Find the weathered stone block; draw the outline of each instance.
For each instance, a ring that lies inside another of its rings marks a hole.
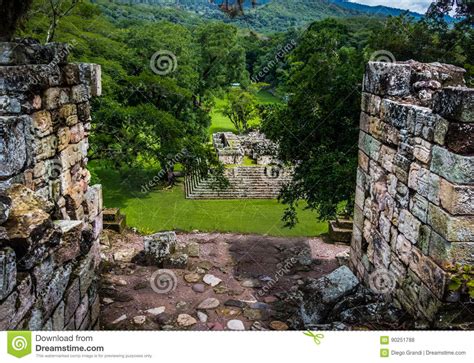
[[[64,330],[65,323],[64,319],[65,311],[65,306],[64,302],[61,302],[58,306],[53,313],[52,318],[52,329],[55,331],[60,331]]]
[[[361,132],[359,138],[359,148],[371,158],[371,159],[378,160],[381,146],[381,143],[377,140],[371,136],[363,132]]]
[[[424,164],[429,164],[431,159],[431,152],[432,144],[426,141],[419,137],[415,137],[414,140],[414,147],[413,154],[415,158],[419,161]]]
[[[474,186],[469,186],[455,185],[451,183],[446,180],[441,178],[440,183],[440,198],[441,206],[447,211],[451,214],[456,215],[474,215]]]
[[[54,255],[55,260],[58,265],[61,265],[77,257],[80,253],[80,243],[82,235],[83,223],[82,221],[66,220],[58,220],[53,223],[60,229],[61,233],[61,241],[59,246]]]
[[[74,320],[75,318],[75,325],[79,327],[81,326],[85,318],[89,311],[89,301],[87,293],[82,299],[75,313]]]
[[[436,92],[433,98],[434,110],[442,116],[450,120],[462,122],[474,122],[474,89],[459,87],[448,87]]]
[[[403,209],[400,213],[399,220],[398,229],[408,240],[414,244],[416,244],[419,236],[419,231],[422,223],[407,210]]]
[[[0,330],[4,331],[12,328],[11,322],[15,315],[16,311],[16,305],[18,293],[14,292],[8,296],[0,305]]]
[[[70,101],[70,89],[65,88],[54,87],[56,88],[50,88],[45,91],[43,95],[42,102],[46,110],[51,110],[56,109],[69,103]]]
[[[52,279],[44,292],[40,295],[42,299],[43,303],[44,315],[46,318],[50,317],[52,313],[63,297],[71,275],[72,269],[72,265],[65,265],[60,267],[56,270]]]
[[[88,86],[81,84],[82,85],[73,86],[71,89],[71,101],[74,103],[79,103],[86,102],[88,101],[90,97],[89,90]]]
[[[395,156],[397,152],[396,150],[384,145],[383,144],[380,150],[379,161],[379,162],[382,167],[390,173],[392,172],[393,164]]]
[[[462,156],[453,153],[444,148],[434,145],[433,147],[432,156],[431,171],[438,174],[454,184],[474,184],[474,156]]]
[[[52,134],[43,138],[34,140],[33,145],[34,158],[35,162],[37,162],[51,158],[55,157],[58,144],[58,139],[56,135]]]
[[[34,113],[33,113],[31,117],[36,135],[36,136],[41,137],[47,136],[53,132],[53,125],[50,112],[46,111],[39,111]]]
[[[21,103],[19,99],[13,97],[7,96],[3,95],[5,96],[0,96],[0,115],[15,114],[17,114],[21,112]]]
[[[474,241],[474,216],[451,216],[441,208],[435,205],[430,203],[428,211],[428,222],[434,230],[447,240],[451,242],[470,242]]]
[[[415,193],[410,199],[410,204],[409,208],[410,212],[422,222],[425,223],[427,222],[428,208],[429,203],[427,199],[417,193]]]
[[[398,234],[395,249],[397,254],[402,262],[406,265],[410,263],[412,255],[412,245],[410,241],[402,234]]]
[[[97,96],[101,96],[102,92],[101,77],[101,66],[96,64],[81,63],[79,66],[80,72],[80,79],[81,83],[88,85],[91,91],[91,95],[95,97]]]
[[[10,248],[6,247],[1,249],[0,250],[0,301],[9,295],[13,290],[16,285],[16,257],[15,252]]]
[[[369,62],[365,74],[363,84],[363,91],[377,95],[383,96],[386,95],[403,97],[410,95],[411,68],[409,64],[377,62]]]
[[[175,232],[164,232],[144,237],[145,249],[145,253],[150,263],[162,264],[165,260],[168,257],[174,252],[176,244],[176,236]]]
[[[360,151],[359,150],[358,157],[358,162],[359,166],[364,172],[368,172],[369,164],[369,159],[367,155],[364,152]]]
[[[435,204],[439,204],[439,200],[440,180],[439,176],[431,172],[427,169],[416,163],[411,164],[408,180],[408,187],[419,193],[419,194]]]
[[[410,269],[414,271],[417,275],[430,289],[440,300],[443,296],[445,291],[446,277],[446,273],[431,259],[425,256],[420,250],[413,246],[412,253],[412,257],[409,265]]]
[[[67,289],[65,293],[64,306],[64,318],[63,318],[66,323],[74,316],[76,310],[79,305],[81,300],[80,287],[80,283],[79,278],[75,278],[72,282]]]
[[[440,145],[444,145],[445,143],[446,134],[447,134],[449,127],[449,122],[443,118],[439,117],[435,125],[434,132],[434,142]]]
[[[21,172],[26,165],[27,161],[27,146],[26,142],[28,135],[27,126],[29,123],[29,117],[0,117],[0,178],[7,178],[15,175]]]
[[[363,92],[362,95],[361,110],[367,114],[374,116],[378,116],[380,112],[381,101],[380,97],[372,94]]]

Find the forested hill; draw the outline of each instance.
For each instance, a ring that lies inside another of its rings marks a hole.
[[[329,0],[339,6],[348,9],[354,10],[363,13],[371,15],[394,16],[398,16],[404,13],[408,10],[378,5],[380,6],[371,6],[350,1],[346,0]],[[422,19],[423,15],[409,10],[407,14],[416,19]]]

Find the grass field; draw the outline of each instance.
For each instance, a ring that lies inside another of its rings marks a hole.
[[[281,219],[285,207],[274,200],[188,200],[184,198],[184,192],[182,184],[167,190],[154,190],[148,193],[141,193],[141,185],[152,179],[157,172],[150,171],[138,173],[130,172],[125,176],[114,170],[96,163],[91,163],[90,167],[103,185],[105,206],[121,208],[122,213],[126,214],[129,227],[137,227],[141,232],[150,233],[166,230],[172,230],[193,231],[191,230],[245,233],[266,234],[276,236],[315,236],[327,232],[327,223],[318,222],[314,212],[306,211],[300,208],[299,217],[300,223],[293,229],[284,228]],[[212,114],[212,124],[210,132],[225,131],[234,131],[233,123],[218,111],[219,107],[224,101],[218,100],[217,105]],[[278,101],[269,93],[260,93],[259,100],[263,103],[270,103]],[[253,165],[252,161],[246,159],[244,164]]]

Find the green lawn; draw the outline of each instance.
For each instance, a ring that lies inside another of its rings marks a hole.
[[[120,176],[118,172],[106,167],[102,168],[92,163],[91,167],[102,182],[104,191],[104,203],[106,207],[119,207],[127,217],[128,226],[137,228],[144,233],[151,233],[164,230],[180,230],[189,231],[193,230],[265,234],[277,236],[315,236],[327,231],[327,223],[318,222],[313,212],[301,211],[299,215],[300,222],[295,229],[285,229],[280,221],[284,207],[275,200],[188,200],[184,198],[184,192],[181,184],[170,190],[158,190],[145,194],[140,191],[139,178],[142,182],[153,178],[152,174],[146,177],[133,177],[134,180]]]
[[[299,224],[293,229],[284,229],[281,219],[285,207],[274,200],[185,200],[182,184],[167,190],[153,190],[148,193],[142,193],[141,186],[156,175],[158,171],[131,171],[125,176],[107,166],[96,163],[90,163],[90,169],[103,185],[104,195],[104,203],[106,207],[118,207],[127,217],[128,226],[137,228],[144,233],[151,233],[166,230],[172,230],[193,231],[191,230],[265,234],[279,236],[316,236],[327,232],[327,223],[318,222],[315,213],[300,209],[299,214]],[[212,125],[210,129],[211,133],[219,131],[236,131],[230,121],[218,111],[224,100],[217,100],[217,104],[212,114]],[[262,103],[279,101],[268,93],[261,93],[258,98]],[[250,165],[255,164],[251,159],[245,158],[244,165]]]

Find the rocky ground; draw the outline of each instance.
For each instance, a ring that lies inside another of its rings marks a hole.
[[[282,330],[298,328],[297,308],[298,302],[293,296],[308,281],[313,281],[338,268],[348,251],[348,246],[325,243],[321,238],[281,238],[265,236],[230,234],[204,233],[177,234],[177,248],[185,252],[189,257],[186,268],[167,268],[176,276],[176,280],[162,281],[164,285],[159,287],[160,281],[151,277],[160,268],[146,263],[143,258],[144,242],[143,237],[130,231],[120,235],[107,230],[102,237],[101,314],[102,329],[133,329],[166,330],[184,329],[195,330]],[[173,284],[170,292],[163,293],[169,283]]]

